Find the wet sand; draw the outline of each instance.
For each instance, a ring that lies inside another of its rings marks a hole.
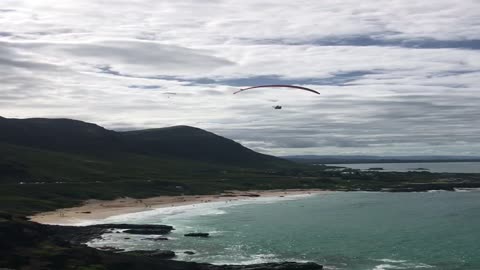
[[[180,206],[183,205],[192,205],[211,202],[232,201],[244,200],[249,198],[262,197],[285,197],[289,196],[328,193],[329,191],[314,189],[291,189],[287,190],[269,190],[235,191],[231,191],[215,195],[196,195],[174,196],[160,196],[143,199],[125,198],[120,198],[113,200],[91,200],[85,201],[83,205],[76,207],[59,209],[54,211],[40,213],[29,217],[33,221],[45,224],[52,224],[71,225],[91,223],[113,216],[130,213],[146,211],[159,208]]]

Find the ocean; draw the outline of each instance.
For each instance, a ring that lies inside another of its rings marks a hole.
[[[367,170],[370,168],[383,168],[383,171],[400,171],[398,172],[414,171],[420,169],[425,169],[430,172],[451,173],[480,173],[480,162],[424,162],[420,163],[374,163],[352,164],[327,164],[330,166],[337,166],[363,170]]]
[[[177,251],[179,260],[225,264],[246,264],[285,261],[313,261],[324,265],[326,269],[365,270],[380,270],[395,269],[480,270],[480,190],[460,192],[391,193],[371,192],[331,192],[326,194],[298,196],[279,198],[257,198],[234,202],[218,202],[166,208],[111,217],[101,222],[169,224],[177,228],[169,236],[169,241],[158,241],[144,240],[152,236],[117,233],[104,235],[104,239],[91,242],[90,246],[113,246],[129,250],[138,249],[165,249]],[[208,238],[189,238],[182,235],[190,232],[207,232],[212,235]],[[195,255],[185,255],[183,251],[194,251]]]

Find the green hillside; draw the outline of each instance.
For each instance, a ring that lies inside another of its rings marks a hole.
[[[278,158],[257,153],[233,141],[200,129],[184,126],[125,132],[112,131],[93,124],[67,119],[12,119],[0,118],[0,178],[0,209],[17,212],[26,213],[76,204],[85,199],[96,198],[110,199],[122,196],[146,197],[162,194],[199,193],[212,193],[227,189],[270,188],[272,180],[286,180],[280,176],[269,176],[268,171],[296,166],[292,163]]]
[[[480,174],[437,174],[425,172],[364,172],[357,170],[331,170],[326,167],[300,164],[255,152],[233,141],[200,129],[185,126],[124,132],[108,130],[94,124],[66,119],[0,119],[0,211],[22,214],[31,214],[36,212],[77,205],[87,199],[112,199],[125,196],[139,198],[162,195],[199,194],[213,194],[228,190],[307,188],[316,188],[340,190],[362,190],[423,191],[433,189],[452,190],[456,187],[470,188],[480,186]]]
[[[186,126],[173,126],[175,127],[134,131],[119,133],[124,140],[130,143],[130,147],[129,151],[152,156],[165,156],[188,159],[197,161],[253,167],[284,165],[291,163],[284,160],[255,152],[229,139],[224,138],[213,133],[197,128]]]
[[[0,118],[0,143],[5,143],[64,153],[70,153],[101,157],[106,157],[122,155],[143,155],[151,157],[172,158],[205,162],[212,162],[227,165],[252,167],[283,165],[290,164],[288,161],[255,152],[231,140],[201,129],[187,126],[181,126],[124,132],[118,132],[106,129],[97,125],[80,121],[67,119],[43,119],[39,118],[27,119],[12,119]]]

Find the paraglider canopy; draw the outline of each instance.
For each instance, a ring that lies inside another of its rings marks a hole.
[[[234,92],[234,94],[236,94],[247,90],[259,88],[292,88],[307,91],[317,94],[321,94],[315,90],[308,88],[300,86],[290,85],[276,84],[274,85],[262,85],[245,88],[241,89],[238,91]]]

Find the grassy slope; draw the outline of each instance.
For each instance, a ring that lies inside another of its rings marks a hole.
[[[180,157],[202,162],[213,162],[218,164],[242,166],[247,167],[261,167],[270,166],[287,165],[291,162],[274,157],[258,153],[245,147],[234,141],[204,130],[187,126],[173,126],[175,127],[142,130],[126,132],[119,132],[120,137],[130,143],[128,151],[157,157],[159,156]]]
[[[113,153],[108,156],[93,156],[56,152],[6,144],[0,144],[0,210],[25,214],[62,207],[71,206],[83,200],[92,198],[103,199],[110,199],[123,196],[142,197],[153,196],[163,194],[200,193],[213,193],[230,189],[247,189],[256,188],[265,189],[275,187],[291,187],[298,186],[297,181],[286,181],[291,178],[280,175],[270,175],[267,170],[228,166],[196,161],[170,158],[159,158],[137,154]]]
[[[341,190],[379,190],[383,188],[400,188],[409,187],[417,190],[428,189],[449,189],[454,186],[473,187],[480,187],[480,176],[473,174],[468,175],[450,174],[434,174],[426,172],[398,173],[374,172],[357,172],[351,175],[344,175],[339,172],[325,171],[323,166],[290,165],[274,168],[254,168],[236,167],[169,158],[165,159],[139,155],[116,155],[97,157],[54,152],[4,144],[0,144],[0,168],[4,168],[0,175],[0,211],[22,214],[31,214],[37,212],[76,205],[87,199],[111,199],[124,196],[140,198],[162,195],[197,194],[213,194],[224,190],[241,189],[319,188]],[[5,168],[13,170],[14,174],[5,173]],[[25,184],[18,183],[25,180]],[[40,184],[34,182],[45,182]]]
[[[209,194],[234,189],[318,188],[349,190],[379,190],[383,188],[397,188],[412,187],[417,190],[422,189],[442,188],[451,189],[453,185],[467,186],[480,184],[480,175],[435,174],[418,172],[414,173],[358,172],[346,175],[333,171],[324,171],[325,167],[296,164],[256,153],[232,141],[202,130],[189,127],[179,127],[119,133],[107,130],[92,124],[69,120],[31,119],[27,121],[0,119],[0,196],[0,211],[23,214],[28,214],[77,204],[86,199],[111,199],[124,196],[141,198],[165,194]]]

